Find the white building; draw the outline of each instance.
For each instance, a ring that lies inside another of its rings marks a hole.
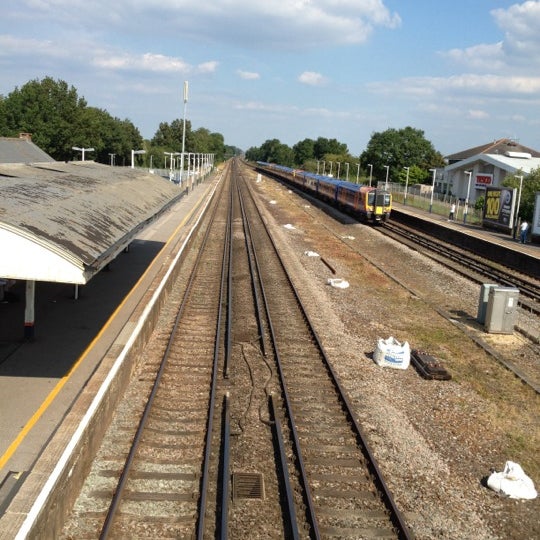
[[[463,200],[468,199],[472,204],[478,198],[483,196],[487,186],[499,187],[507,176],[523,174],[524,178],[532,171],[540,167],[540,152],[524,146],[510,139],[501,139],[492,143],[460,152],[446,157],[448,164],[444,170],[442,190],[446,193]]]

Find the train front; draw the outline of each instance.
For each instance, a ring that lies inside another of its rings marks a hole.
[[[390,217],[392,201],[391,193],[382,189],[373,189],[368,195],[367,214],[368,220],[377,223],[381,223],[387,221]]]

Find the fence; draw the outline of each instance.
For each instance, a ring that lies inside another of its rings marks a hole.
[[[393,201],[424,210],[429,211],[431,205],[431,212],[438,215],[449,217],[452,202],[456,205],[454,216],[454,221],[465,221],[472,224],[482,224],[482,211],[474,208],[474,204],[469,204],[467,210],[465,220],[465,202],[458,199],[447,194],[433,192],[433,203],[431,197],[431,186],[426,186],[422,185],[418,187],[409,188],[405,198],[405,186],[397,183],[388,183],[388,189],[392,192]],[[379,187],[384,187],[384,183],[379,183]]]

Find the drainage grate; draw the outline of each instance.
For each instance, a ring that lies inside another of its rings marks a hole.
[[[233,493],[233,499],[264,499],[264,483],[262,473],[233,473],[232,481]]]

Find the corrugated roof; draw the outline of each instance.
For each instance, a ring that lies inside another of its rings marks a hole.
[[[25,279],[83,284],[127,246],[135,235],[180,196],[179,187],[160,177],[137,169],[114,167],[87,161],[83,162],[58,162],[35,164],[0,164],[0,251],[0,276],[15,279]]]
[[[29,163],[54,162],[54,159],[32,142],[28,136],[22,136],[18,138],[0,137],[0,163]]]

